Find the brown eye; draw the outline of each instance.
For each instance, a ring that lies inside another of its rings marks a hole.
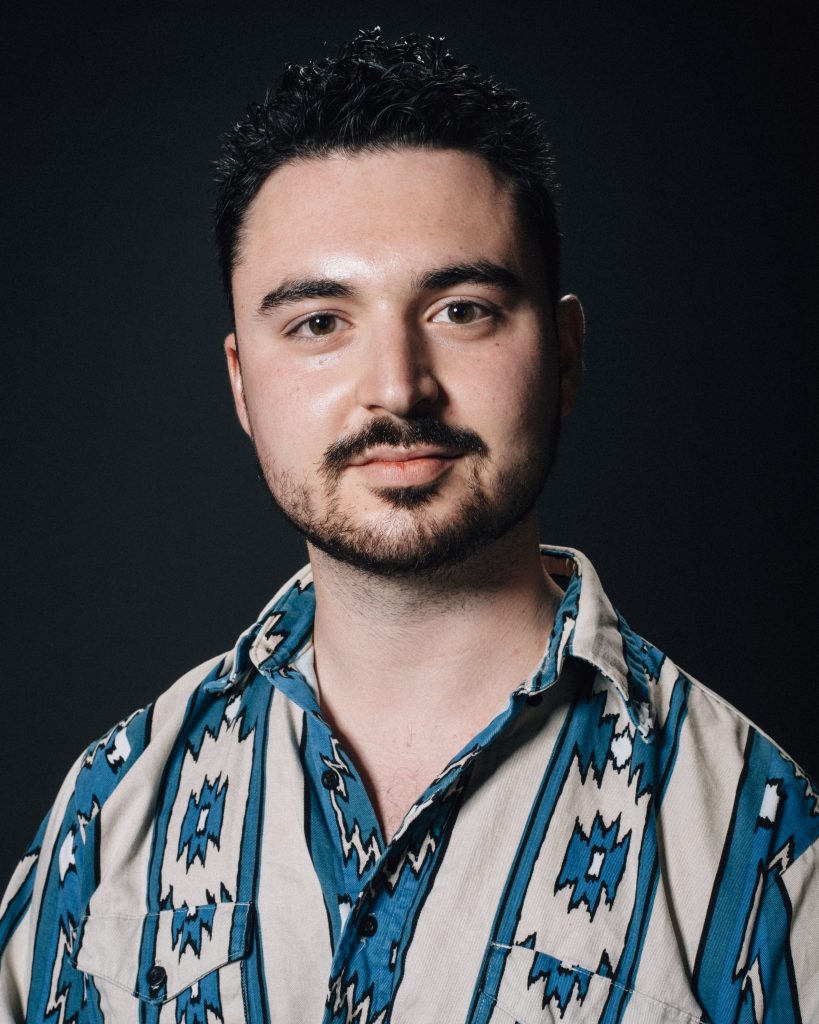
[[[330,314],[321,314],[310,318],[305,324],[311,334],[315,336],[324,336],[333,333],[337,325],[337,318]]]
[[[457,324],[468,324],[474,322],[478,317],[478,306],[473,303],[458,302],[450,304],[447,308],[447,314],[450,321]]]

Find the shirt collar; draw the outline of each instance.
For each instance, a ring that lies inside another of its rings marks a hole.
[[[530,695],[544,691],[555,681],[567,656],[582,659],[599,671],[614,687],[636,727],[646,733],[647,685],[658,677],[662,656],[633,633],[612,606],[589,559],[573,548],[540,545],[544,567],[551,575],[568,579],[547,650],[538,670],[514,691]],[[208,684],[209,690],[218,691],[240,684],[256,670],[278,686],[293,674],[293,663],[311,639],[315,609],[315,594],[311,567],[307,565],[282,586],[251,627],[240,636],[219,677]]]

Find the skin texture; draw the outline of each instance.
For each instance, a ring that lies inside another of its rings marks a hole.
[[[492,716],[508,692],[540,660],[559,593],[540,565],[533,505],[551,464],[560,418],[570,410],[579,385],[583,314],[574,295],[552,306],[539,250],[521,224],[513,198],[482,159],[462,152],[403,149],[391,152],[332,156],[288,163],[270,176],[247,212],[233,281],[236,325],[225,346],[237,415],[253,441],[266,481],[285,514],[307,535],[317,594],[315,645],[323,709],[355,756],[389,835],[431,776]],[[432,273],[464,264],[484,269],[456,283]],[[498,640],[488,651],[487,630]]]

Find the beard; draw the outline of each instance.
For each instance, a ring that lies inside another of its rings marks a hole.
[[[447,570],[508,533],[532,510],[548,476],[556,452],[560,421],[559,413],[544,428],[539,442],[516,453],[510,463],[499,471],[490,489],[482,479],[489,454],[487,446],[476,433],[448,426],[431,417],[397,421],[383,417],[372,421],[360,434],[337,441],[325,451],[319,474],[324,500],[318,504],[307,482],[279,469],[255,446],[258,471],[283,516],[307,541],[335,559],[370,574],[393,578]],[[463,493],[447,515],[436,515],[432,506],[444,482],[439,479],[423,485],[382,487],[371,489],[386,508],[378,523],[362,523],[342,505],[338,483],[348,460],[376,445],[406,447],[421,445],[442,446],[459,454],[468,467]]]

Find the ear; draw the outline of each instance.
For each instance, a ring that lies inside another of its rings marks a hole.
[[[576,295],[570,294],[560,299],[557,305],[556,314],[559,354],[561,415],[566,416],[571,411],[578,394],[582,377],[582,360],[585,323],[582,307]]]
[[[224,346],[230,383],[237,415],[243,430],[250,436],[251,432],[245,400],[243,380],[237,340],[235,333],[231,332],[225,339]]]

